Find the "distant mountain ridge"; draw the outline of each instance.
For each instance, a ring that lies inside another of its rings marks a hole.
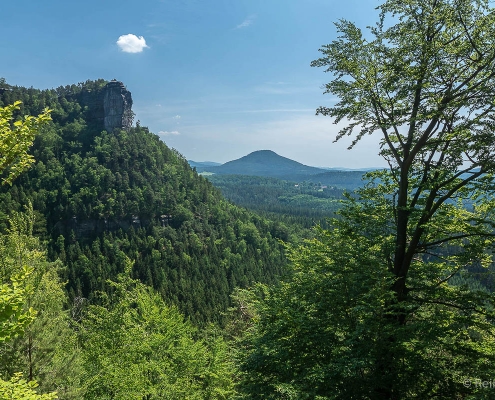
[[[315,175],[319,173],[325,172],[325,170],[319,168],[308,166],[285,157],[281,156],[270,150],[258,150],[238,159],[230,161],[224,164],[217,166],[205,166],[203,171],[212,172],[218,174],[226,174],[249,175],[283,178],[298,176],[302,176]]]
[[[198,172],[209,172],[224,175],[246,175],[276,178],[295,182],[304,181],[338,186],[353,189],[362,184],[362,176],[365,171],[360,170],[332,169],[321,168],[309,166],[279,155],[273,151],[269,150],[258,150],[238,159],[217,166],[211,164],[193,162],[192,166],[196,167]]]

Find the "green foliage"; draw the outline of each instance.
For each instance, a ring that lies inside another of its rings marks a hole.
[[[21,103],[17,101],[12,105],[0,108],[0,173],[4,174],[3,183],[10,183],[33,162],[33,157],[26,152],[32,144],[37,131],[41,125],[49,120],[49,110],[45,109],[44,113],[36,117],[27,116],[22,120],[14,121],[14,111],[19,109]],[[8,340],[22,331],[33,319],[35,314],[32,309],[24,310],[23,307],[27,296],[32,291],[32,287],[27,283],[32,268],[25,266],[20,270],[15,272],[2,270],[2,279],[0,283],[0,343]]]
[[[247,398],[271,398],[326,399],[491,398],[485,387],[473,383],[489,381],[494,373],[494,295],[473,280],[471,270],[484,270],[487,275],[492,272],[495,212],[493,176],[495,85],[495,12],[486,0],[439,1],[419,0],[403,1],[387,0],[380,7],[380,19],[367,36],[351,22],[341,21],[336,25],[341,37],[321,49],[323,57],[313,62],[335,76],[325,89],[340,99],[333,107],[320,107],[317,112],[348,123],[337,136],[337,140],[356,131],[353,145],[368,133],[381,135],[381,154],[390,165],[390,170],[371,173],[368,185],[358,192],[359,199],[350,198],[330,231],[321,231],[318,238],[290,251],[295,273],[292,279],[264,293],[255,303],[253,326],[245,341],[243,390]]]
[[[36,314],[32,308],[25,310],[24,307],[28,295],[32,292],[32,288],[28,283],[28,276],[33,270],[25,266],[21,272],[10,277],[10,283],[1,283],[0,288],[0,343],[7,341],[22,332],[25,328],[34,318]]]
[[[414,291],[406,305],[394,306],[393,276],[384,262],[393,236],[375,227],[382,224],[380,214],[366,214],[367,222],[357,223],[363,216],[363,204],[352,204],[343,211],[349,219],[334,222],[334,230],[319,230],[317,238],[288,250],[294,269],[292,279],[276,287],[266,287],[244,307],[250,311],[250,329],[241,342],[241,365],[244,372],[242,388],[246,398],[329,399],[354,399],[383,398],[382,388],[386,387],[397,398],[455,398],[459,396],[483,398],[483,388],[473,386],[469,389],[464,386],[466,381],[488,381],[495,371],[492,367],[495,354],[493,315],[493,295],[481,288],[474,289],[449,281],[456,269],[450,262],[417,260],[424,265],[416,271]],[[408,314],[406,323],[402,325],[396,317],[404,312]]]
[[[34,162],[34,158],[27,151],[32,144],[40,126],[50,120],[49,112],[51,111],[46,108],[43,113],[37,117],[29,116],[24,117],[24,119],[13,122],[14,117],[13,115],[15,110],[19,110],[21,102],[17,101],[11,105],[4,107],[0,107],[0,170],[5,176],[2,181],[9,184],[24,171]]]
[[[390,174],[385,177],[388,186],[376,188],[392,198],[391,210],[394,220],[395,247],[390,256],[391,268],[398,279],[394,285],[399,302],[407,295],[407,280],[414,258],[419,254],[434,252],[438,246],[452,241],[455,246],[462,238],[470,241],[490,239],[491,204],[484,202],[492,189],[494,139],[493,134],[495,110],[493,85],[495,61],[493,56],[494,14],[488,2],[480,0],[440,1],[415,0],[407,3],[389,0],[380,6],[380,19],[376,27],[370,28],[370,40],[366,39],[359,28],[346,20],[335,24],[342,35],[338,39],[320,50],[325,55],[311,65],[325,67],[337,77],[326,85],[326,92],[336,95],[340,101],[333,107],[319,107],[318,112],[335,118],[335,123],[345,119],[350,123],[340,131],[337,140],[358,130],[353,144],[364,135],[374,133],[381,136],[381,154],[390,165]],[[451,202],[467,204],[477,202],[478,210],[474,213],[464,213]],[[457,224],[442,233],[446,218],[452,218],[455,213]],[[481,225],[480,231],[472,225]]]
[[[10,220],[11,227],[7,234],[0,236],[0,269],[3,279],[21,274],[28,268],[29,274],[25,277],[24,288],[29,288],[18,304],[20,312],[32,316],[26,324],[18,328],[18,334],[10,337],[10,341],[0,344],[0,375],[6,377],[13,376],[21,370],[29,382],[38,381],[42,391],[56,390],[59,397],[64,399],[79,398],[78,387],[79,369],[79,354],[76,335],[72,328],[66,305],[66,297],[64,286],[58,275],[60,263],[49,263],[38,239],[32,236],[34,222],[33,210],[28,208],[26,213],[14,213]]]
[[[195,339],[196,333],[191,324],[186,322],[175,306],[166,306],[161,297],[148,287],[129,277],[130,264],[124,274],[119,275],[116,282],[109,281],[111,295],[103,294],[100,300],[102,305],[89,306],[81,326],[85,374],[84,384],[86,388],[85,398],[90,399],[124,398],[129,399],[227,399],[233,395],[232,368],[227,359],[227,349],[221,338],[210,333],[205,340]]]
[[[0,378],[0,400],[49,400],[58,398],[55,393],[43,394],[37,394],[36,391],[37,384],[33,381],[28,382],[22,378],[21,374],[19,373],[14,375],[9,381],[5,381]]]
[[[0,282],[0,345],[4,348],[8,342],[21,336],[33,320],[36,314],[33,308],[29,306],[29,297],[34,293],[34,288],[31,278],[35,267],[26,265],[22,245],[23,241],[20,237],[23,232],[17,231],[9,235],[10,241],[3,236],[0,236],[0,247],[2,256]],[[48,108],[42,114],[37,117],[26,116],[23,120],[13,122],[13,112],[19,108],[20,102],[15,102],[12,106],[0,107],[0,173],[4,174],[3,183],[10,183],[33,162],[33,158],[26,152],[32,143],[40,125],[50,120]],[[38,395],[34,389],[39,385],[30,377],[29,382],[23,381],[21,373],[15,373],[8,382],[0,378],[0,398],[5,399],[57,399],[56,393]],[[12,260],[7,253],[12,249],[16,256]]]

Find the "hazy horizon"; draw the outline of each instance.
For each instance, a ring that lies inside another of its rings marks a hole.
[[[357,168],[353,168],[338,166],[331,166],[331,167],[323,165],[316,165],[306,164],[294,159],[290,160],[298,162],[307,166],[319,168],[324,169],[329,169],[356,170],[360,170],[379,169],[384,167],[378,166],[373,166]],[[208,164],[207,163],[222,165],[228,162],[237,160],[253,153],[253,151],[240,157],[223,162],[218,162],[214,160],[199,160],[187,159],[188,162]],[[259,149],[254,152],[260,151],[274,151],[270,149]],[[275,153],[281,157],[290,158],[291,157],[286,157],[282,154]]]

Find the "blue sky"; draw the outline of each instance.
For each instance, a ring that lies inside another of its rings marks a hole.
[[[309,67],[310,62],[319,57],[318,49],[335,38],[336,32],[332,22],[340,18],[348,19],[363,27],[375,23],[377,2],[358,0],[337,1],[333,0],[151,0],[131,1],[125,0],[47,1],[18,0],[2,3],[2,64],[0,74],[11,84],[45,89],[100,78],[121,80],[132,93],[137,120],[191,160],[225,162],[261,149],[268,149],[308,165],[351,168],[383,166],[384,162],[376,155],[378,151],[377,138],[367,137],[354,150],[346,151],[348,142],[332,144],[337,128],[328,117],[314,116],[317,106],[333,104],[331,96],[322,94],[322,85],[332,77],[319,69]]]

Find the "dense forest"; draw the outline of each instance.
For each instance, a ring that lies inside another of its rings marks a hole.
[[[205,177],[216,187],[221,190],[224,197],[236,204],[245,207],[271,219],[282,221],[294,228],[299,227],[298,236],[304,235],[303,231],[318,225],[326,226],[328,218],[332,218],[336,216],[335,212],[339,209],[346,193],[353,193],[341,187],[324,185],[307,181],[297,182],[282,180],[277,178],[257,176],[217,174],[210,175],[205,173]]]
[[[67,289],[72,300],[77,297],[90,298],[95,291],[105,289],[105,281],[123,272],[126,256],[134,261],[132,276],[153,287],[169,302],[176,305],[197,323],[222,322],[233,287],[244,287],[256,281],[273,282],[283,270],[285,261],[278,239],[287,240],[288,230],[284,225],[266,220],[229,204],[209,182],[195,173],[181,155],[170,149],[143,126],[107,133],[92,119],[93,109],[81,105],[83,99],[93,92],[94,96],[106,86],[104,81],[88,82],[45,91],[8,86],[0,97],[2,104],[9,104],[16,100],[23,101],[19,114],[37,115],[45,106],[51,109],[52,121],[42,128],[34,143],[32,153],[36,161],[31,170],[16,180],[11,187],[5,186],[0,189],[0,222],[5,230],[8,215],[13,211],[21,211],[31,202],[37,219],[35,232],[47,241],[49,259],[59,259],[67,266],[62,278],[68,281]]]

